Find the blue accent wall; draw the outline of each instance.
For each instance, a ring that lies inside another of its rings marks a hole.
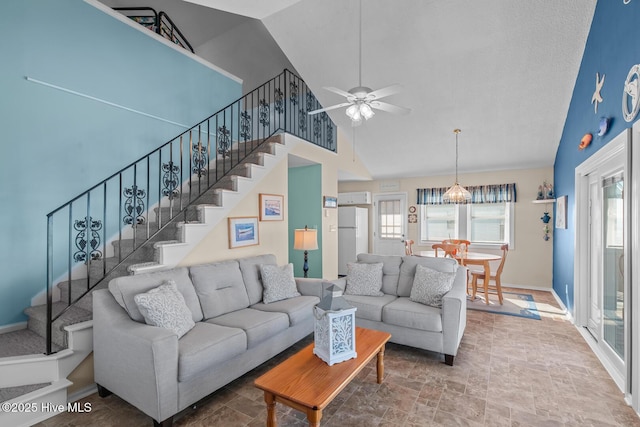
[[[290,168],[288,174],[288,214],[289,236],[289,260],[294,266],[294,276],[303,277],[304,252],[293,248],[295,229],[302,229],[306,225],[312,229],[317,229],[318,243],[318,250],[308,251],[308,262],[309,266],[308,277],[313,278],[322,278],[323,267],[322,262],[322,165],[317,165]]]
[[[118,170],[184,131],[183,125],[191,126],[240,97],[242,90],[241,83],[171,48],[81,0],[22,0],[4,3],[0,17],[0,117],[2,121],[2,140],[0,144],[0,200],[4,201],[0,214],[0,326],[27,320],[21,312],[46,285],[46,214]],[[160,120],[30,81],[26,77],[64,88],[164,119]]]
[[[624,83],[631,67],[640,63],[640,31],[638,25],[640,21],[640,2],[633,1],[626,5],[620,1],[598,1],[567,116],[554,167],[554,183],[557,196],[568,195],[567,212],[567,229],[554,229],[553,288],[569,309],[573,311],[574,303],[575,211],[575,168],[623,131],[633,125],[622,118],[622,102]],[[596,72],[606,77],[601,93],[603,100],[595,114],[591,101],[595,90]],[[610,130],[602,137],[597,136],[600,117],[611,117]],[[577,147],[585,133],[590,133],[594,136],[591,145],[582,151]]]

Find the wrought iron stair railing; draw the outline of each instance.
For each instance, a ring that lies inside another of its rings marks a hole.
[[[185,49],[187,49],[194,53],[194,49],[170,18],[164,11],[156,12],[156,10],[150,7],[115,7],[113,9],[123,14],[138,23]]]
[[[277,133],[287,132],[328,150],[336,151],[336,127],[326,113],[309,116],[307,112],[321,107],[303,80],[285,69],[281,74],[132,163],[51,212],[47,216],[47,304],[46,353],[51,354],[53,323],[78,301],[104,280],[111,272],[124,274],[125,262],[136,255],[138,249],[155,237],[171,240],[167,227],[180,214],[185,222],[194,218],[186,213],[189,206],[212,201],[210,189],[256,151],[260,149],[260,145]],[[56,283],[65,283],[69,287],[63,304],[53,304],[53,288]],[[145,257],[152,256],[147,249]]]

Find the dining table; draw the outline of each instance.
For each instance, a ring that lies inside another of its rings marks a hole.
[[[497,261],[501,260],[502,256],[498,254],[494,254],[477,252],[462,251],[464,252],[458,252],[452,256],[463,266],[475,265],[482,266],[484,270],[484,275],[483,284],[486,304],[489,304],[488,291],[489,283],[491,275],[491,268],[490,261]],[[415,255],[426,257],[436,257],[436,252],[432,250],[430,251],[418,251]]]

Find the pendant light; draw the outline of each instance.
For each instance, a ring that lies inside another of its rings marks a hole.
[[[456,149],[455,172],[455,184],[444,193],[443,198],[443,202],[447,203],[462,204],[467,203],[471,200],[471,196],[470,192],[463,187],[458,183],[458,136],[461,131],[459,128],[454,130],[456,141]]]

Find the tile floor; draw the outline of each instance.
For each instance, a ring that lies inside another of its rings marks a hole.
[[[385,358],[385,379],[380,385],[375,382],[375,358],[325,410],[322,421],[323,426],[409,427],[416,426],[581,426],[640,426],[640,419],[624,401],[623,396],[572,324],[562,316],[552,295],[547,292],[525,291],[533,294],[543,319],[533,320],[468,310],[468,325],[453,367],[445,366],[441,355],[388,343]],[[310,336],[297,345],[203,400],[195,409],[189,408],[175,417],[174,426],[257,426],[265,426],[266,411],[262,393],[253,386],[253,379],[311,341]],[[103,399],[94,394],[82,400],[93,403],[91,413],[77,414],[63,413],[44,422],[38,426],[152,426],[152,420],[114,395]],[[283,426],[307,426],[305,416],[301,413],[277,404],[278,425]]]

